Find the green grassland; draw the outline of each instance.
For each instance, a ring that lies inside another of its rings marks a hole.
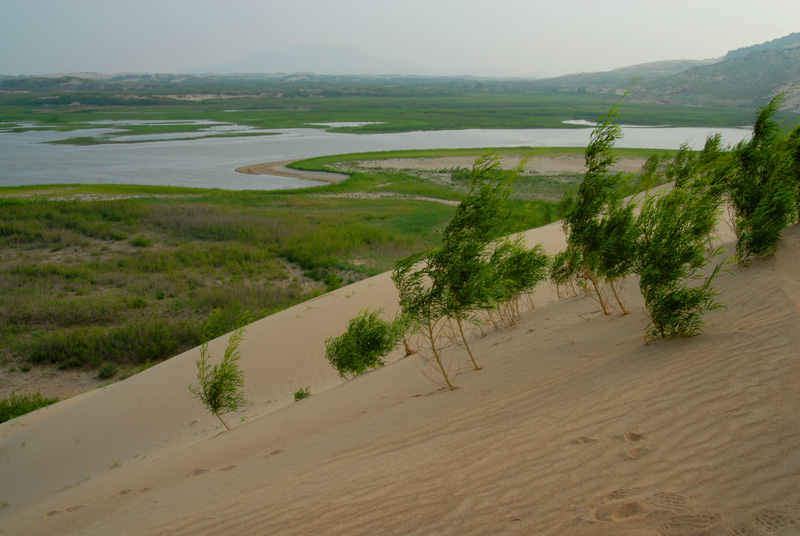
[[[147,134],[195,134],[202,131],[208,137],[264,135],[263,129],[306,128],[317,123],[370,122],[362,126],[340,126],[327,129],[340,132],[373,133],[480,128],[571,128],[562,121],[579,119],[594,121],[616,101],[617,95],[600,96],[547,94],[524,82],[458,79],[431,79],[417,84],[396,80],[375,81],[275,83],[238,81],[219,86],[207,81],[186,88],[119,85],[73,84],[36,86],[21,93],[0,93],[0,121],[5,129],[16,131],[45,128],[71,131],[98,127],[87,122],[130,119],[174,122],[115,126],[117,132],[100,136],[80,136],[57,142],[70,144],[125,143],[127,136]],[[752,123],[752,110],[673,105],[628,101],[619,122],[638,125],[733,127]],[[204,132],[208,125],[185,121],[211,121],[236,125],[256,132]],[[202,95],[202,100],[187,100],[189,91]]]
[[[0,360],[10,366],[31,362],[50,362],[65,366],[97,366],[109,362],[138,365],[161,360],[242,325],[342,285],[391,269],[396,259],[439,245],[440,233],[453,214],[453,203],[463,198],[467,185],[453,175],[457,170],[441,170],[436,178],[407,171],[357,171],[341,183],[293,191],[257,192],[114,185],[59,185],[1,188],[0,197]],[[524,174],[519,179],[503,232],[512,232],[540,226],[560,218],[556,201],[580,176],[554,177]],[[482,149],[384,152],[317,158],[294,164],[301,169],[331,169],[334,164],[368,159],[462,155],[478,156]],[[556,154],[580,155],[581,149],[518,149],[501,149],[499,153],[533,157]],[[647,156],[652,150],[621,150],[621,156]],[[554,183],[557,189],[542,197],[541,184]]]
[[[97,367],[107,362],[137,366],[162,360],[249,322],[348,283],[391,269],[397,259],[438,245],[440,231],[453,215],[454,203],[462,198],[466,187],[443,172],[440,181],[405,172],[356,172],[342,183],[294,191],[251,192],[115,185],[60,185],[1,188],[0,197],[0,361],[13,368],[32,362]],[[535,187],[527,186],[510,203],[505,233],[543,225],[558,218],[556,203],[540,199]],[[354,161],[358,154],[296,163],[297,167],[324,169],[333,161]],[[370,159],[401,155],[434,156],[434,151],[369,154]],[[558,150],[518,149],[529,156]],[[520,185],[545,177],[521,177]],[[463,153],[477,156],[482,151],[475,149]]]

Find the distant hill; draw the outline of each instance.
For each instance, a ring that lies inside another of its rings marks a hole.
[[[624,91],[634,80],[638,83],[648,80],[656,79],[680,73],[701,65],[717,62],[722,59],[712,60],[673,60],[654,62],[619,68],[611,71],[571,74],[537,81],[534,85],[547,90],[561,92],[594,93],[614,93]]]
[[[769,41],[764,43],[741,48],[728,52],[725,58],[727,60],[744,57],[755,52],[761,52],[789,47],[800,46],[800,33],[793,33],[786,36]]]
[[[800,86],[800,48],[796,45],[777,49],[761,49],[745,55],[737,55],[715,64],[696,67],[672,76],[649,81],[643,84],[641,96],[650,100],[680,104],[692,104],[743,107],[753,107],[762,106],[778,93]],[[795,106],[795,111],[800,112],[800,108]]]
[[[800,86],[800,33],[794,33],[787,36],[764,43],[731,51],[723,58],[699,61],[693,60],[679,60],[651,63],[622,68],[607,72],[583,73],[536,81],[532,85],[543,92],[586,94],[621,94],[634,83],[631,99],[636,100],[673,104],[751,108],[762,106],[778,93]],[[800,113],[800,96],[793,94],[787,100],[783,110]]]

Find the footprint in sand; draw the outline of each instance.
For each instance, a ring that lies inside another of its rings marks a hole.
[[[597,441],[598,440],[585,436],[581,436],[581,437],[574,439],[570,440],[570,444],[585,444],[596,443]]]
[[[730,528],[727,533],[727,536],[761,536],[760,531],[752,529],[745,525],[740,524]]]
[[[646,437],[644,435],[634,432],[628,431],[623,434],[624,439],[629,442],[637,442],[642,440]]]
[[[628,460],[633,460],[638,459],[648,454],[651,451],[646,447],[641,447],[629,450],[623,457]]]
[[[621,488],[608,493],[601,498],[604,503],[622,500],[638,496],[642,494],[642,490],[638,488]]]
[[[618,522],[640,517],[646,516],[647,512],[643,504],[638,501],[632,501],[619,504],[614,504],[600,505],[595,507],[593,512],[592,521],[609,522],[609,521]]]
[[[219,469],[220,472],[225,472],[230,470],[234,468],[235,466],[236,465],[232,465],[230,466],[229,466]]]
[[[689,498],[678,493],[663,491],[648,495],[641,488],[621,488],[603,495],[598,502],[594,504],[590,513],[581,517],[586,521],[597,523],[610,522],[618,523],[635,522],[639,528],[646,529],[640,524],[645,523],[658,534],[666,536],[696,534],[705,534],[709,530],[721,529],[718,524],[722,516],[714,513],[697,513],[688,509]],[[728,532],[730,536],[745,536],[751,534],[747,532],[735,533]]]
[[[699,514],[687,514],[670,516],[662,525],[660,533],[670,534],[676,532],[683,533],[696,533],[697,529],[707,529],[718,523],[720,515],[712,513],[703,513]]]
[[[274,456],[279,454],[283,452],[280,448],[269,453],[269,456]]]
[[[672,492],[659,492],[647,498],[647,504],[655,509],[668,511],[673,513],[685,510],[687,504],[688,498],[680,494]]]
[[[70,513],[75,511],[83,507],[83,505],[72,506],[67,508],[63,511],[53,510],[48,512],[41,517],[43,518],[48,518],[63,513]]]
[[[620,488],[605,494],[600,499],[592,508],[591,512],[582,519],[593,523],[602,522],[619,522],[646,516],[647,512],[644,503],[641,499],[642,491],[637,488]]]
[[[769,508],[754,513],[750,518],[755,525],[767,532],[777,532],[782,529],[789,526],[800,527],[800,520],[796,517],[788,514],[778,509]]]
[[[196,469],[189,474],[192,476],[199,476],[209,471],[206,469]]]

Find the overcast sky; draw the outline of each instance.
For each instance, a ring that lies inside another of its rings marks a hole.
[[[240,60],[257,49],[283,49],[295,46],[355,46],[368,55],[408,61],[428,71],[480,75],[547,76],[608,70],[629,65],[669,59],[704,59],[722,56],[729,50],[760,43],[800,30],[800,0],[651,1],[647,0],[267,0],[0,0],[0,74],[10,75],[79,72],[174,72]]]

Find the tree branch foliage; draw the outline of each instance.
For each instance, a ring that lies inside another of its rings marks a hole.
[[[326,357],[342,378],[351,379],[368,371],[385,365],[385,358],[397,345],[403,334],[403,323],[398,321],[385,321],[380,316],[382,310],[372,311],[366,310],[350,320],[347,329],[342,335],[325,339]]]
[[[443,232],[442,247],[427,253],[427,262],[423,262],[424,253],[412,255],[398,262],[392,276],[400,296],[400,304],[411,330],[422,335],[431,351],[430,361],[442,376],[448,389],[454,389],[449,368],[443,361],[441,335],[452,321],[454,337],[467,351],[473,369],[480,369],[470,346],[467,325],[478,322],[477,313],[497,309],[523,292],[528,292],[545,277],[548,260],[541,248],[526,249],[520,239],[498,238],[500,227],[506,216],[503,206],[519,173],[525,166],[525,161],[512,171],[501,170],[499,156],[488,153],[476,159],[472,169],[470,189],[466,197],[458,206],[453,217]]]
[[[788,138],[773,118],[783,101],[785,95],[779,94],[758,113],[752,137],[749,141],[742,141],[733,148],[732,154],[734,162],[726,182],[727,192],[735,211],[734,226],[737,237],[737,254],[740,263],[747,264],[752,258],[771,254],[776,248],[782,230],[796,219],[798,207],[798,165],[800,154],[800,134],[797,129]]]
[[[197,376],[198,382],[197,386],[188,385],[189,391],[205,405],[210,412],[219,419],[226,429],[231,430],[221,416],[226,413],[235,411],[241,407],[245,402],[243,391],[244,373],[238,366],[238,361],[240,357],[239,345],[243,339],[245,330],[241,328],[231,333],[222,361],[215,365],[211,364],[206,341],[201,347],[201,357],[196,363],[198,371]]]

